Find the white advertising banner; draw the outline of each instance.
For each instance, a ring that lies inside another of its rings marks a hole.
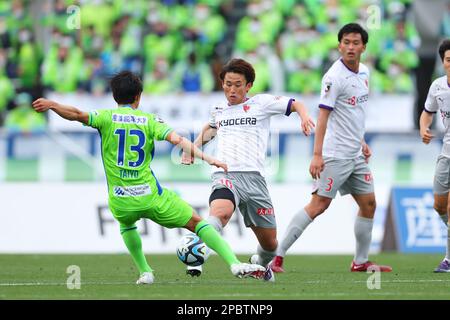
[[[118,224],[113,218],[107,206],[106,184],[95,183],[7,183],[0,186],[0,193],[2,200],[0,215],[2,230],[0,234],[0,253],[116,253],[127,252],[120,235]],[[354,239],[353,226],[357,208],[351,196],[342,197],[338,195],[326,213],[316,219],[293,246],[288,253],[321,253],[350,254],[354,252]],[[292,216],[309,202],[311,186],[306,184],[271,184],[269,188],[273,201],[278,227],[278,237],[280,240]],[[174,253],[181,234],[187,231],[179,229],[166,229],[148,220],[138,222],[138,228],[142,235],[144,251],[148,253]],[[223,235],[236,253],[251,253],[256,250],[257,242],[252,230],[245,227],[239,214],[235,214],[225,229]],[[208,213],[208,200],[210,192],[210,184],[177,183],[164,185],[176,191],[186,200],[205,218]],[[384,213],[388,198],[388,188],[381,188],[377,200],[382,218],[374,230],[374,241],[378,243],[381,239]]]

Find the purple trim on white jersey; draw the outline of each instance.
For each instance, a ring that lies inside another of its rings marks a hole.
[[[285,114],[287,116],[289,116],[290,115],[292,111],[291,112],[291,107],[292,103],[296,100],[292,98],[291,98],[288,103],[287,108]]]
[[[328,110],[332,111],[334,108],[323,104],[319,104],[319,108],[327,109]]]
[[[424,107],[424,111],[431,114],[435,114],[436,112],[437,111],[432,112],[434,111],[430,111],[425,108]]]
[[[342,58],[340,60],[345,67],[351,72],[355,74],[358,74],[359,72],[360,71],[356,72],[354,71],[349,68],[344,62]]]

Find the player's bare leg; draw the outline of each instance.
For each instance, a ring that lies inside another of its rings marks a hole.
[[[434,271],[434,272],[439,273],[446,273],[450,272],[450,257],[449,253],[450,247],[450,227],[449,229],[450,221],[448,218],[449,207],[448,205],[450,202],[448,201],[449,193],[445,193],[447,194],[439,195],[435,194],[434,197],[435,201],[434,204],[434,208],[439,214],[441,218],[447,226],[447,242],[446,253],[445,257]]]
[[[448,219],[448,214],[449,210],[448,205],[448,201],[449,193],[444,193],[446,194],[434,194],[434,208],[435,210],[439,215],[442,221],[447,225]]]
[[[323,197],[313,193],[310,203],[293,217],[290,222],[278,249],[277,256],[273,259],[272,266],[272,270],[275,272],[284,272],[283,265],[284,261],[284,257],[289,249],[301,235],[308,226],[316,217],[324,212],[329,206],[332,200],[331,198]]]

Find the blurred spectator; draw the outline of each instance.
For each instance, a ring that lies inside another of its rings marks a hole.
[[[202,61],[198,61],[197,56],[195,52],[191,52],[188,57],[186,61],[181,61],[176,64],[174,68],[173,77],[172,77],[174,82],[176,91],[193,92],[200,92],[207,93],[212,91],[214,87],[214,80],[209,65]]]
[[[32,101],[31,95],[24,92],[17,95],[15,99],[16,107],[7,114],[5,121],[5,126],[6,130],[10,133],[30,133],[43,132],[46,128],[46,120],[44,114],[35,112],[31,105]]]

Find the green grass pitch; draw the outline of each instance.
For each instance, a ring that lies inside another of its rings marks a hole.
[[[265,300],[330,299],[450,299],[450,274],[436,274],[432,272],[442,258],[442,255],[410,255],[390,253],[370,256],[374,261],[391,265],[395,270],[391,273],[381,273],[380,289],[368,289],[367,282],[371,274],[348,272],[352,256],[316,255],[291,255],[286,257],[285,262],[286,273],[276,275],[276,283],[268,283],[253,279],[238,279],[232,276],[227,267],[217,255],[211,256],[201,277],[197,278],[188,277],[185,273],[185,268],[175,255],[147,255],[148,260],[155,272],[155,284],[148,286],[138,286],[134,284],[138,276],[130,257],[124,254],[114,255],[0,255],[0,299],[95,299],[204,300],[246,300],[261,299]],[[66,269],[72,264],[80,267],[81,289],[67,289],[67,280],[69,276]],[[245,262],[249,257],[240,255],[240,259]]]

